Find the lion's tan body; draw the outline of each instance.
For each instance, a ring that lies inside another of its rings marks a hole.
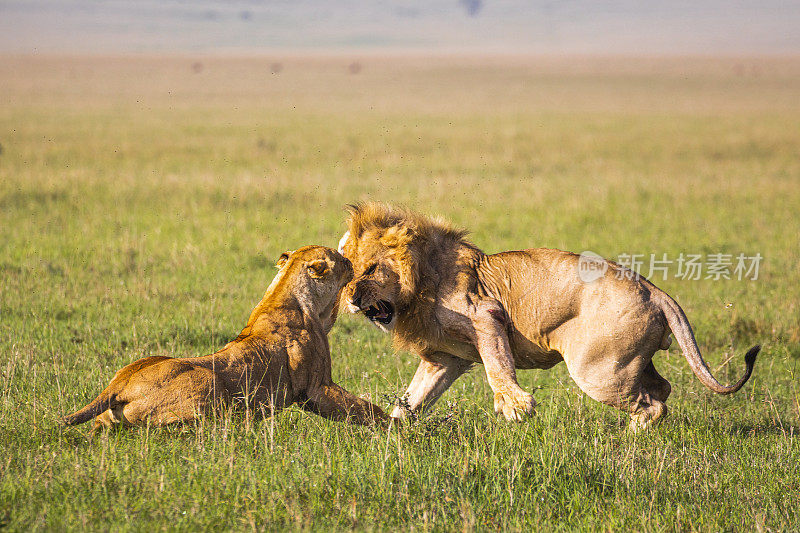
[[[353,262],[356,276],[343,293],[351,311],[362,311],[383,329],[392,331],[396,345],[416,351],[422,360],[406,394],[411,409],[429,407],[472,363],[483,362],[494,396],[496,411],[512,421],[534,412],[533,396],[519,387],[514,368],[548,368],[564,360],[574,381],[592,398],[631,413],[634,428],[646,426],[664,417],[670,384],[658,374],[651,360],[657,350],[669,347],[669,333],[674,333],[692,368],[704,384],[716,392],[729,393],[739,389],[750,376],[757,348],[747,353],[747,373],[737,384],[725,388],[712,377],[699,352],[687,319],[675,301],[644,278],[638,278],[613,262],[604,262],[606,272],[593,282],[582,282],[578,272],[579,256],[558,250],[534,249],[486,255],[464,239],[464,232],[406,210],[371,203],[353,206],[347,232],[340,243],[340,251]],[[398,407],[392,416],[402,417],[406,413]]]
[[[334,250],[321,247],[305,247],[283,255],[279,264],[280,270],[261,301],[251,314],[246,327],[236,339],[214,354],[192,358],[147,357],[120,369],[100,396],[84,408],[64,419],[66,424],[77,424],[95,418],[95,428],[117,424],[134,425],[149,423],[155,425],[192,421],[217,409],[221,404],[242,406],[258,414],[268,414],[294,403],[328,418],[366,424],[385,422],[388,418],[381,409],[349,393],[331,380],[331,363],[327,334],[335,321],[340,290],[352,277],[352,266]]]

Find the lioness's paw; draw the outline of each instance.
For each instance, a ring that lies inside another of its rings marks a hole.
[[[509,421],[522,422],[526,416],[533,416],[536,404],[532,394],[520,390],[515,392],[499,392],[494,394],[494,402],[495,412],[502,415]]]

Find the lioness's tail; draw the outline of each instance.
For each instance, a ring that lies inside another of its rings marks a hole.
[[[110,390],[114,384],[111,384],[101,394],[86,406],[72,414],[63,417],[62,422],[66,425],[75,425],[84,423],[94,418],[107,410],[116,406],[116,393]]]
[[[116,373],[108,387],[101,392],[99,396],[83,408],[70,415],[65,416],[61,421],[66,425],[76,425],[86,422],[108,410],[119,406],[117,399],[117,395],[127,384],[132,375],[144,368],[170,358],[165,356],[151,356],[136,361],[128,365]]]
[[[668,324],[693,372],[704,385],[713,391],[720,394],[730,394],[739,390],[748,380],[752,373],[757,355],[760,350],[760,345],[753,346],[745,355],[746,370],[744,374],[735,384],[727,386],[721,384],[715,379],[701,355],[691,327],[685,314],[677,302],[660,290],[661,294],[661,307]]]

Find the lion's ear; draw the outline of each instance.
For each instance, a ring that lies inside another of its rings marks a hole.
[[[389,248],[394,248],[407,245],[410,243],[414,236],[414,231],[409,227],[401,225],[397,225],[387,229],[381,238],[380,243]]]
[[[279,269],[283,267],[289,258],[292,252],[293,251],[287,251],[283,253],[282,253],[278,260],[275,266]]]
[[[350,236],[350,232],[348,229],[343,235],[338,244],[338,248],[337,249],[340,254],[343,254],[345,246]]]
[[[310,262],[306,265],[309,273],[312,277],[316,278],[320,278],[327,274],[331,270],[328,264],[325,260],[319,259]]]

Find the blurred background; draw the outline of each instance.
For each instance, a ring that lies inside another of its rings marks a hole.
[[[796,1],[774,0],[703,1],[667,0],[662,2],[567,0],[436,0],[340,1],[180,0],[3,0],[0,4],[0,50],[23,52],[70,51],[109,52],[305,50],[384,51],[388,50],[461,52],[681,54],[782,54],[800,51],[800,8]]]

